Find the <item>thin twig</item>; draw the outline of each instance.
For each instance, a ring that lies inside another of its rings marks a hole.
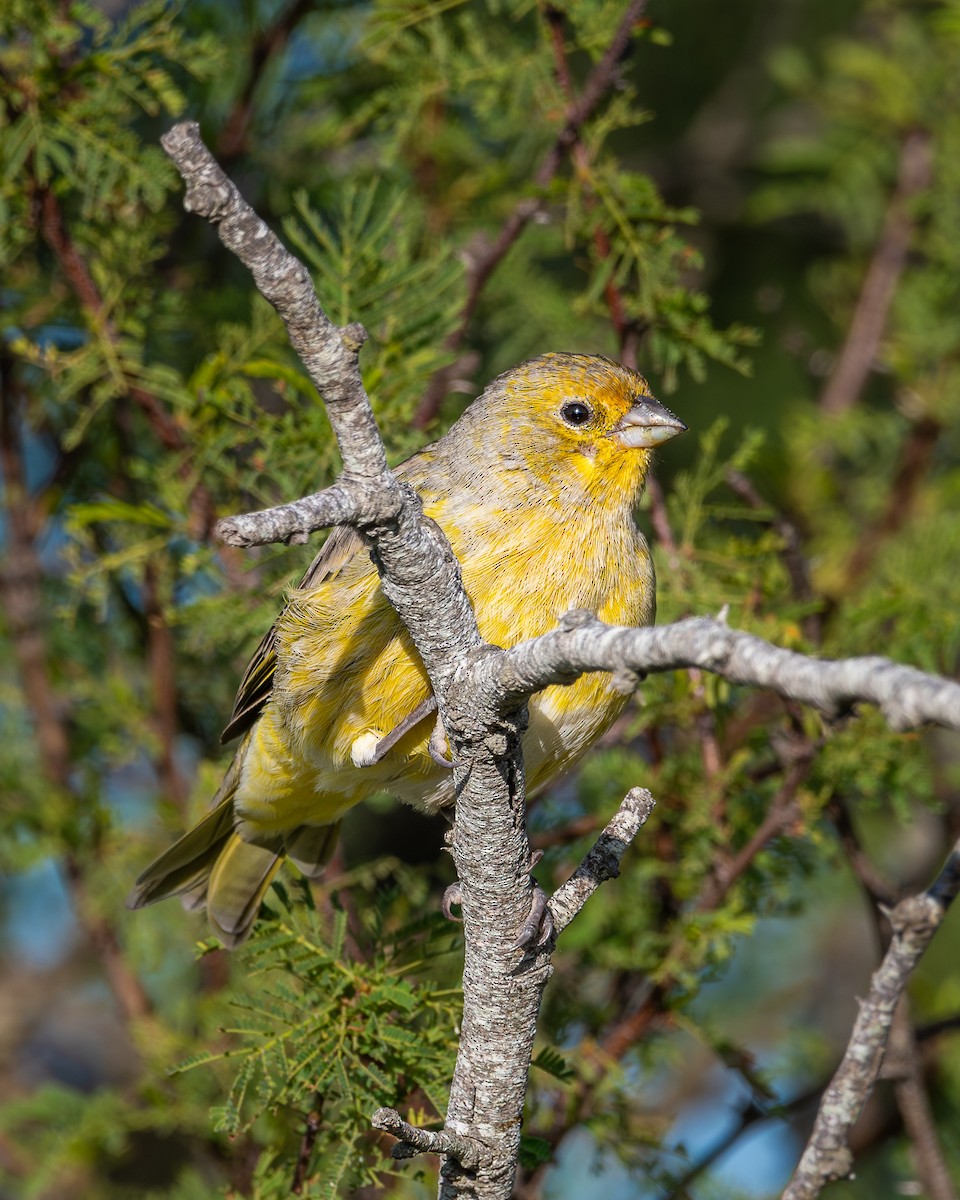
[[[322,1126],[322,1118],[324,1102],[324,1095],[317,1093],[314,1099],[314,1104],[306,1118],[290,1190],[293,1195],[302,1195],[315,1143]]]
[[[957,1200],[937,1137],[924,1081],[908,998],[902,995],[891,1026],[889,1048],[883,1065],[882,1076],[894,1081],[894,1096],[926,1194],[933,1200]],[[886,914],[897,899],[894,888],[885,880],[864,851],[846,805],[839,796],[833,796],[826,810],[833,820],[853,871],[869,899],[881,951],[885,953],[891,942]]]
[[[751,1096],[741,1110],[739,1120],[733,1128],[723,1135],[693,1164],[678,1178],[672,1183],[671,1190],[664,1200],[690,1200],[689,1188],[694,1182],[728,1152],[746,1132],[758,1123],[770,1120],[772,1114],[759,1107]]]
[[[930,1200],[958,1200],[937,1136],[935,1123],[920,1064],[918,1049],[907,996],[903,995],[897,1008],[891,1029],[888,1049],[882,1071],[883,1077],[893,1081],[896,1100],[910,1143],[915,1166],[926,1197]]]
[[[152,559],[145,564],[143,582],[143,613],[146,625],[148,666],[153,688],[154,723],[159,743],[156,770],[161,789],[182,814],[186,802],[187,786],[176,762],[176,739],[178,728],[174,640],[161,599],[156,565]]]
[[[741,472],[730,468],[726,474],[725,479],[728,486],[755,511],[770,510],[769,524],[782,540],[781,557],[789,575],[794,598],[802,602],[808,602],[815,598],[808,562],[803,552],[802,535],[798,527],[782,513],[773,509],[762,497],[748,478]]]
[[[852,821],[848,806],[842,797],[836,794],[831,797],[824,810],[834,826],[845,854],[853,872],[871,903],[871,908],[878,919],[884,908],[892,908],[900,897],[897,892],[878,870],[864,851]],[[885,950],[888,941],[884,940],[881,948]]]
[[[695,905],[696,912],[715,911],[734,883],[743,875],[763,849],[775,838],[799,820],[800,812],[796,798],[798,789],[809,774],[813,762],[814,746],[808,742],[809,752],[789,765],[783,782],[770,805],[764,819],[741,849],[736,854],[714,863],[708,880]]]
[[[95,332],[100,332],[114,347],[119,344],[119,336],[108,316],[101,296],[85,259],[69,236],[58,200],[52,191],[44,190],[40,199],[41,217],[40,226],[43,237],[54,254],[66,280],[86,313]],[[183,450],[189,445],[184,433],[165,409],[157,397],[132,383],[127,383],[128,394],[147,416],[151,427],[163,446],[171,450]]]
[[[372,1116],[371,1123],[374,1127],[390,1134],[398,1139],[391,1151],[391,1156],[396,1159],[406,1159],[422,1153],[432,1153],[449,1156],[466,1170],[471,1171],[478,1167],[482,1157],[480,1147],[471,1139],[462,1137],[448,1130],[432,1131],[410,1125],[392,1108],[380,1108]]]
[[[595,832],[598,828],[600,819],[594,814],[588,813],[574,819],[563,825],[539,831],[531,839],[531,844],[538,850],[544,850],[552,847],[565,845]]]
[[[902,529],[913,515],[920,486],[927,474],[944,427],[940,421],[930,416],[923,416],[911,424],[901,447],[898,464],[883,511],[857,538],[847,563],[842,590],[847,591],[856,585],[868,571],[882,545]]]
[[[614,330],[618,338],[620,362],[636,371],[639,340],[638,324],[628,318],[622,293],[611,274],[604,286],[604,296]],[[554,61],[554,68],[559,88],[570,106],[576,99],[564,41],[565,14],[551,3],[544,6],[544,17],[549,29]],[[591,169],[590,159],[578,127],[570,148],[570,154],[576,173],[583,183],[585,208],[589,211],[596,206],[596,194],[587,185]],[[595,251],[601,261],[606,261],[611,255],[611,243],[599,220],[594,226],[592,237]]]
[[[815,1200],[827,1182],[848,1176],[853,1162],[848,1145],[849,1134],[878,1075],[886,1042],[896,1009],[910,975],[935,934],[960,886],[960,841],[954,847],[937,878],[926,892],[903,901],[889,914],[894,936],[861,1007],[844,1057],[824,1095],[812,1133],[797,1168],[783,1196],[783,1200]]]
[[[765,847],[797,819],[796,792],[809,772],[812,762],[812,747],[809,755],[798,753],[796,759],[789,764],[784,782],[778,791],[764,820],[748,841],[735,856],[715,865],[693,906],[693,911],[702,913],[716,910],[723,902],[735,882],[742,876]],[[621,1059],[631,1046],[636,1044],[666,1009],[666,1002],[676,977],[668,972],[655,983],[645,981],[639,1003],[608,1030],[601,1043],[604,1054],[615,1060]],[[664,962],[674,961],[687,953],[688,944],[681,934],[673,943],[664,956]]]
[[[627,794],[618,809],[570,879],[555,891],[549,902],[555,931],[559,935],[569,924],[602,883],[617,876],[623,855],[653,810],[655,801],[648,790],[634,787]]]
[[[23,445],[20,437],[9,360],[0,358],[0,468],[4,481],[3,496],[7,543],[5,561],[0,576],[0,592],[26,704],[35,725],[41,768],[50,787],[67,796],[72,792],[72,764],[66,712],[51,683],[48,652],[41,617],[43,572],[32,531],[37,527],[37,517],[27,488]],[[97,954],[120,1013],[129,1021],[148,1015],[152,1008],[145,990],[127,962],[112,924],[90,902],[84,869],[75,855],[65,854],[62,863],[78,923]]]
[[[289,8],[279,14],[274,21],[254,36],[250,44],[248,73],[244,85],[223,123],[217,146],[217,156],[224,166],[228,167],[247,150],[247,140],[254,110],[253,100],[266,68],[281,54],[299,23],[316,8],[314,0],[296,0]]]

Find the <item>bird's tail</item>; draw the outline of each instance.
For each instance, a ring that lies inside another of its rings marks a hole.
[[[266,892],[286,853],[311,878],[319,874],[336,845],[339,823],[322,827],[300,827],[274,845],[262,846],[245,841],[235,830],[233,801],[239,771],[234,762],[215,799],[212,811],[140,874],[126,903],[131,908],[139,908],[179,894],[191,908],[206,907],[211,927],[229,949],[235,947],[249,935]]]

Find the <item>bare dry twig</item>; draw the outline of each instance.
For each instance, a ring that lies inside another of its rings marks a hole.
[[[0,472],[4,481],[2,510],[7,538],[5,561],[0,572],[0,593],[26,705],[35,723],[41,768],[49,786],[64,796],[73,791],[69,714],[57,693],[50,671],[50,655],[42,618],[42,569],[35,535],[40,526],[38,506],[28,490],[21,433],[8,361],[0,356]],[[99,959],[120,1014],[129,1022],[145,1017],[152,1011],[150,1000],[139,979],[127,962],[113,925],[90,901],[85,875],[77,856],[67,853],[63,861],[64,874],[79,925]]]
[[[561,933],[603,882],[616,877],[624,853],[652,812],[655,801],[648,790],[634,787],[627,794],[616,812],[571,878],[557,889],[549,903],[556,933]]]
[[[824,1095],[812,1133],[797,1168],[783,1196],[783,1200],[814,1200],[828,1181],[846,1177],[854,1163],[848,1146],[849,1134],[878,1075],[895,1013],[910,975],[941,924],[949,906],[960,889],[960,845],[958,841],[933,884],[924,893],[902,900],[888,916],[894,935],[884,959],[872,979],[870,990],[862,1004],[844,1057]]]
[[[889,1047],[883,1064],[882,1077],[891,1080],[898,1109],[911,1145],[912,1156],[925,1193],[932,1200],[957,1200],[938,1139],[921,1066],[917,1034],[914,1029],[908,997],[904,994],[897,1005],[890,1033]],[[864,850],[851,817],[848,806],[840,796],[834,795],[826,809],[833,822],[853,872],[870,903],[881,953],[889,948],[891,937],[887,915],[901,895],[883,877]]]
[[[958,1200],[936,1131],[936,1125],[923,1075],[908,997],[903,994],[896,1009],[882,1075],[892,1080],[897,1103],[910,1142],[913,1160],[925,1194],[932,1200]]]

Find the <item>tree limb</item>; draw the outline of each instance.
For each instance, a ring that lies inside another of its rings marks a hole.
[[[505,702],[532,694],[552,684],[568,682],[585,672],[600,670],[641,674],[696,666],[720,675],[729,682],[765,688],[812,706],[832,718],[848,715],[854,704],[863,701],[878,705],[891,728],[901,731],[930,722],[960,729],[960,684],[876,656],[837,660],[816,659],[783,649],[710,618],[690,618],[662,627],[632,628],[606,626],[589,613],[574,611],[565,615],[558,630],[507,649],[502,656],[483,663],[484,671],[497,672]]]
[[[655,802],[648,789],[631,788],[612,818],[570,879],[556,890],[549,904],[556,934],[561,933],[602,883],[617,876],[623,854],[652,813]]]
[[[954,847],[935,881],[924,893],[902,900],[889,915],[894,937],[883,960],[872,979],[870,990],[861,1007],[844,1057],[824,1095],[810,1139],[782,1200],[815,1200],[827,1182],[847,1176],[854,1162],[847,1145],[849,1134],[878,1075],[896,1009],[912,971],[932,939],[960,887],[960,841]]]
[[[464,1007],[459,1050],[445,1125],[447,1134],[476,1141],[485,1151],[485,1168],[474,1177],[450,1155],[442,1171],[441,1196],[451,1198],[468,1190],[480,1200],[503,1200],[510,1195],[519,1149],[521,1117],[539,1004],[550,971],[545,956],[527,956],[520,964],[513,942],[530,906],[529,845],[526,837],[523,776],[520,754],[521,712],[505,713],[495,690],[474,687],[476,663],[495,650],[482,644],[471,607],[461,585],[459,567],[441,530],[423,517],[418,497],[390,473],[357,365],[363,334],[361,326],[335,327],[322,311],[305,267],[289,253],[246,204],[204,146],[195,123],[183,123],[164,136],[163,145],[187,181],[186,206],[216,223],[222,240],[250,268],[261,291],[285,321],[292,342],[326,402],[345,468],[339,484],[355,507],[353,522],[370,547],[384,592],[406,625],[429,676],[457,764],[453,773],[459,799],[452,846],[461,888],[465,938]]]

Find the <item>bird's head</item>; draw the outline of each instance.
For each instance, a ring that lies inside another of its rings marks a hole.
[[[652,396],[645,378],[606,357],[552,352],[519,365],[495,379],[461,419],[462,432],[473,439],[479,436],[504,469],[521,470],[550,489],[582,489],[590,496],[618,494],[628,501],[639,496],[655,448],[685,430],[686,426]]]

